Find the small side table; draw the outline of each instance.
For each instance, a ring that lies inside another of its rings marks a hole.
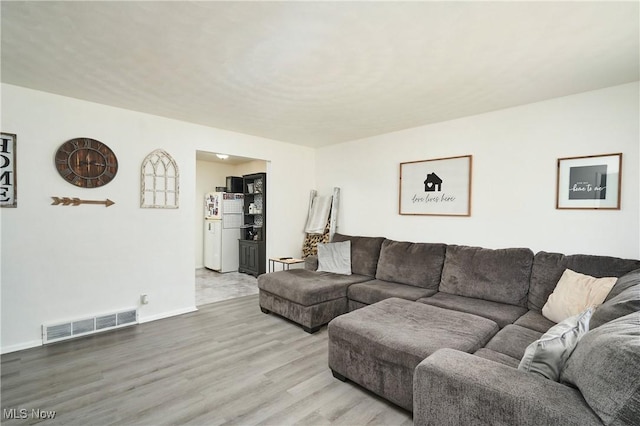
[[[282,264],[282,270],[289,270],[292,264],[304,263],[305,261],[304,259],[300,259],[288,257],[276,257],[272,258],[269,258],[269,272],[274,272],[276,263]]]

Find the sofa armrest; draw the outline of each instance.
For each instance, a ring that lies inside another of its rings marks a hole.
[[[305,269],[312,271],[316,271],[318,267],[318,259],[317,255],[311,255],[307,257],[306,256],[304,267],[305,265]]]
[[[414,425],[580,425],[603,425],[600,420],[587,404],[577,389],[473,355],[452,349],[440,349],[419,364],[414,372]]]

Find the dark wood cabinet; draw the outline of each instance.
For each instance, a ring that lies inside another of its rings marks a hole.
[[[266,209],[267,203],[267,198],[266,173],[257,173],[243,176],[244,208],[244,224],[241,231],[241,238],[239,246],[239,271],[257,276],[266,272],[266,239],[267,213]]]
[[[266,266],[265,247],[264,242],[248,240],[240,240],[239,249],[240,250],[239,257],[239,272],[241,272],[256,276],[266,272]]]

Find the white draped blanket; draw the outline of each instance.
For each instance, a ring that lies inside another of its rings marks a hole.
[[[318,196],[314,198],[311,206],[305,228],[305,232],[311,234],[323,234],[327,224],[332,202],[332,196]]]

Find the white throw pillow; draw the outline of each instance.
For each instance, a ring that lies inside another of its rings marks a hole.
[[[557,284],[553,292],[549,297],[542,309],[542,315],[548,319],[557,323],[582,312],[589,307],[596,307],[603,303],[608,294],[617,281],[616,277],[597,278],[575,272],[569,269],[566,269]]]
[[[581,337],[589,331],[589,322],[593,311],[591,307],[576,316],[568,318],[552,327],[538,340],[532,343],[526,348],[525,353],[518,367],[519,370],[538,374],[550,380],[558,381],[563,367],[565,363],[569,358]]]
[[[343,241],[345,242],[327,243],[317,243],[318,261],[318,267],[317,271],[324,272],[328,272],[346,275],[351,275],[351,241]]]

